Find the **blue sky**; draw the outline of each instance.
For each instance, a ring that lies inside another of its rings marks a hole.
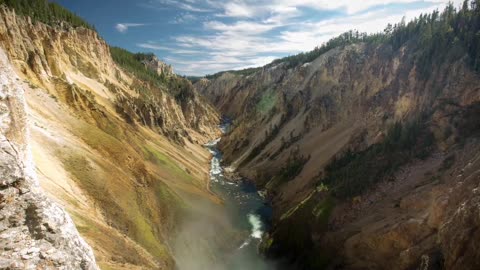
[[[295,1],[281,0],[116,0],[55,0],[60,4],[73,11],[95,25],[99,33],[109,44],[122,47],[134,52],[153,52],[161,59],[174,67],[175,72],[182,75],[204,75],[226,70],[260,66],[280,57],[310,50],[334,36],[352,29],[370,33],[382,31],[388,23],[397,23],[405,15],[408,21],[422,13],[443,8],[449,0],[299,0]],[[462,0],[454,0],[454,4],[458,6]]]

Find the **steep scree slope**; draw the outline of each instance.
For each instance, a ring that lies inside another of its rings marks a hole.
[[[198,201],[218,203],[218,199],[208,191],[208,162],[211,154],[201,145],[217,136],[218,114],[193,89],[189,82],[172,74],[159,83],[139,78],[114,62],[108,45],[92,30],[80,27],[74,28],[67,23],[59,23],[54,26],[32,21],[27,17],[16,15],[13,10],[0,6],[0,47],[4,50],[23,84],[28,110],[28,125],[31,132],[29,143],[31,147],[39,181],[48,196],[64,207],[71,216],[79,232],[93,249],[99,266],[104,269],[173,269],[176,262],[170,246],[189,214],[194,211],[191,205]],[[42,205],[38,209],[27,210],[43,215]],[[147,66],[161,67],[165,64],[149,62]]]
[[[80,236],[68,214],[57,204],[45,196],[39,185],[36,175],[29,143],[29,136],[27,126],[27,115],[23,88],[12,68],[5,53],[0,48],[0,104],[1,110],[0,123],[1,129],[0,158],[2,162],[0,168],[2,179],[0,185],[0,245],[2,249],[0,257],[0,269],[44,269],[50,267],[55,267],[59,269],[98,269],[91,249]]]
[[[281,60],[268,65],[249,75],[227,72],[211,79],[197,81],[196,86],[223,114],[235,120],[233,129],[220,144],[228,164],[266,190],[274,208],[274,224],[270,234],[264,241],[263,249],[269,255],[287,257],[296,265],[304,269],[321,268],[329,265],[349,269],[408,269],[416,265],[428,264],[422,270],[438,263],[450,269],[475,269],[478,256],[474,242],[478,240],[478,220],[473,213],[477,207],[479,178],[477,153],[468,149],[478,149],[478,140],[469,138],[478,136],[478,111],[480,104],[480,77],[471,67],[470,59],[462,45],[451,42],[441,56],[434,54],[431,58],[440,60],[429,66],[427,74],[422,73],[418,55],[425,49],[417,40],[412,40],[395,49],[390,42],[364,42],[333,48],[310,62],[292,66]],[[461,232],[454,232],[453,226],[457,226]],[[337,256],[339,261],[330,261]]]

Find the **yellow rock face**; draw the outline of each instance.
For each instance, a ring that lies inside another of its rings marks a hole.
[[[168,89],[154,89],[144,85],[133,76],[116,66],[111,57],[108,45],[92,30],[52,27],[39,23],[34,24],[8,10],[0,8],[0,45],[14,64],[18,75],[25,81],[28,110],[28,121],[31,132],[31,145],[39,181],[50,197],[65,207],[72,217],[80,233],[93,248],[98,264],[104,269],[173,269],[174,261],[167,241],[181,225],[181,218],[190,211],[190,201],[192,197],[215,203],[219,201],[207,190],[209,153],[201,145],[218,135],[217,125],[219,117],[214,110],[197,95],[183,105],[168,93]]]

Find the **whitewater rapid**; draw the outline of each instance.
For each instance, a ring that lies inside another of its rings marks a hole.
[[[273,262],[267,260],[258,252],[258,248],[266,231],[267,231],[272,214],[271,208],[264,198],[252,182],[242,179],[233,181],[225,177],[225,169],[222,165],[222,153],[218,150],[217,146],[221,139],[217,139],[205,145],[212,154],[210,169],[210,190],[223,199],[225,211],[230,221],[233,230],[244,237],[237,248],[229,254],[225,254],[228,262],[222,269],[229,270],[245,270],[249,269],[260,270],[271,270],[278,269]],[[220,126],[223,133],[228,132],[229,126],[228,124]]]
[[[205,145],[213,156],[211,161],[210,176],[210,181],[219,185],[226,185],[237,186],[240,184],[230,181],[224,177],[224,170],[221,165],[222,157],[220,153],[217,148],[217,144],[220,142],[221,138],[220,138],[206,144]],[[252,239],[256,239],[261,240],[264,233],[265,226],[260,215],[254,212],[255,209],[252,209],[252,211],[245,215],[245,219],[247,220],[250,225],[250,230],[251,232],[249,236],[239,248],[244,248],[250,244]],[[248,194],[243,194],[239,193],[241,194],[236,194],[235,199],[237,199],[239,204],[245,203],[240,199],[248,199]],[[222,128],[222,131],[225,132],[226,128]]]

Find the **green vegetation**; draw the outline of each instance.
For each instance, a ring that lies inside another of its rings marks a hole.
[[[357,31],[349,31],[329,40],[324,44],[320,46],[309,52],[301,53],[296,55],[290,56],[275,60],[270,64],[268,66],[276,65],[282,63],[286,63],[287,67],[290,68],[312,61],[321,55],[332,49],[339,47],[343,47],[347,45],[363,42],[379,42],[383,41],[387,38],[382,34],[367,35],[366,33],[361,33]]]
[[[149,83],[153,86],[159,87],[163,86],[166,82],[166,77],[162,74],[161,76],[156,72],[152,70],[147,68],[142,62],[148,56],[152,57],[154,54],[149,54],[139,53],[135,54],[126,50],[122,48],[116,47],[110,47],[110,52],[114,61],[123,68],[127,71],[135,75],[139,79]]]
[[[389,45],[396,51],[407,43],[417,47],[417,52],[414,56],[415,63],[418,65],[420,74],[424,77],[428,77],[431,65],[440,63],[448,57],[459,58],[466,53],[469,57],[469,62],[474,69],[480,72],[480,0],[465,0],[461,8],[457,9],[451,3],[441,13],[437,10],[429,14],[423,14],[408,23],[404,20],[394,25],[388,24],[383,32],[370,34],[352,30],[333,38],[311,51],[278,59],[267,65],[269,67],[282,63],[286,64],[287,68],[292,68],[312,61],[332,49],[344,47],[348,45],[361,43],[370,44],[378,44]],[[262,67],[227,71],[205,76],[208,79],[215,79],[227,72],[235,74],[248,76],[262,69]]]
[[[480,71],[480,1],[476,0],[470,1],[466,0],[458,11],[452,4],[449,4],[441,14],[438,10],[430,14],[423,14],[408,23],[403,20],[399,23],[394,25],[388,25],[383,32],[370,35],[356,31],[350,31],[330,40],[324,44],[309,52],[298,54],[273,61],[269,66],[284,63],[290,68],[312,61],[321,55],[334,48],[341,47],[356,43],[379,44],[391,45],[395,51],[407,43],[416,44],[419,48],[418,52],[415,59],[422,75],[427,76],[431,65],[443,61],[446,56],[454,57],[461,53],[466,52],[469,56],[469,61],[471,65],[476,71]]]
[[[276,125],[270,127],[269,131],[265,131],[265,137],[259,144],[254,147],[250,153],[242,162],[241,166],[248,163],[249,162],[259,155],[264,148],[273,140],[280,130],[282,126],[285,122],[285,117],[282,117],[282,120],[280,126]]]
[[[273,153],[269,156],[270,161],[271,160],[275,159],[278,155],[295,143],[301,139],[302,138],[302,134],[300,133],[296,135],[294,135],[294,131],[291,131],[289,136],[288,136],[286,140],[284,136],[281,137],[281,144],[279,148]]]
[[[356,196],[361,194],[370,187],[381,180],[393,175],[397,171],[400,166],[404,165],[415,158],[426,158],[432,149],[434,139],[432,134],[426,127],[423,121],[418,120],[403,124],[398,122],[393,125],[388,132],[383,143],[373,145],[365,150],[358,152],[348,152],[341,158],[333,161],[326,169],[327,175],[322,179],[321,183],[328,186],[335,196],[341,198],[346,198]]]
[[[205,77],[199,76],[184,76],[184,78],[188,80],[193,84],[194,84],[204,78]]]
[[[144,90],[148,88],[153,91],[142,91],[146,95],[155,95],[155,92],[165,89],[179,102],[184,102],[190,100],[194,97],[193,87],[189,81],[181,77],[160,75],[153,70],[148,69],[142,62],[143,60],[150,59],[154,56],[152,53],[132,53],[126,50],[116,47],[111,47],[111,54],[114,61],[124,69],[136,76],[137,79],[147,84],[147,87],[143,87]],[[77,27],[84,27],[89,29],[96,30],[93,26],[80,17],[64,8],[58,4],[45,0],[0,0],[0,5],[4,5],[9,8],[14,9],[17,14],[31,17],[34,22],[37,21],[45,23],[49,25],[59,25],[65,22],[68,26]],[[90,63],[79,62],[79,69],[87,76],[95,79],[99,77],[96,71]],[[29,58],[29,63],[32,67],[33,56]]]
[[[201,188],[202,184],[194,179],[193,176],[188,173],[186,169],[184,169],[179,166],[177,161],[173,160],[150,145],[143,146],[143,153],[146,159],[150,161],[159,166],[163,170],[168,173],[173,177],[180,180],[185,181],[191,184]]]
[[[256,106],[257,111],[258,111],[263,114],[267,114],[270,110],[274,108],[276,104],[276,96],[275,92],[271,89],[267,91],[262,91],[262,95]]]
[[[287,161],[284,167],[283,166],[280,172],[279,177],[282,181],[289,181],[294,179],[295,177],[299,175],[307,161],[310,159],[310,156],[306,157],[302,155],[300,155],[299,150],[300,149],[296,149],[291,152]]]
[[[189,81],[181,77],[173,76],[167,76],[164,74],[159,74],[155,71],[148,68],[141,61],[153,58],[155,54],[149,53],[150,54],[140,53],[133,53],[118,47],[110,47],[110,50],[113,60],[126,71],[133,74],[138,79],[147,84],[148,88],[154,91],[149,91],[142,87],[136,87],[145,90],[140,92],[145,95],[149,94],[155,94],[156,91],[161,91],[161,89],[168,89],[167,92],[174,96],[175,99],[180,102],[184,102],[190,100],[194,97],[193,87]]]
[[[248,68],[240,70],[232,70],[219,72],[211,75],[206,75],[205,78],[212,80],[219,78],[221,76],[226,73],[231,73],[237,75],[248,76],[262,69],[261,67],[257,67],[255,68]]]
[[[269,241],[270,246],[267,251],[268,255],[276,256],[281,255],[283,259],[291,260],[292,263],[300,267],[299,269],[324,269],[333,257],[330,251],[323,249],[314,242],[312,238],[312,233],[319,234],[323,233],[328,227],[328,221],[331,213],[335,205],[333,198],[327,195],[315,193],[307,198],[294,208],[289,215],[281,219],[279,223],[276,225],[276,229]]]
[[[123,237],[120,237],[113,232],[84,216],[75,212],[71,212],[70,214],[74,220],[77,228],[81,235],[91,239],[95,239],[101,246],[116,258],[120,258],[126,262],[137,265],[144,265],[147,267],[153,267],[135,248],[128,244],[128,240]],[[103,269],[112,269],[102,256],[100,256],[96,258],[97,260],[97,264]]]
[[[170,77],[170,79],[168,82],[168,88],[170,92],[178,102],[187,102],[193,99],[194,99],[195,93],[194,95],[194,90],[192,85],[188,80],[181,77],[173,76],[174,77]]]
[[[51,2],[47,0],[0,0],[0,5],[5,5],[10,8],[14,9],[17,14],[31,17],[33,21],[37,21],[45,23],[49,25],[57,25],[61,23],[61,22],[65,22],[74,27],[84,27],[90,29],[95,30],[94,26],[88,23],[80,17],[57,4]]]
[[[161,198],[155,198],[147,194],[143,194],[144,200],[135,199],[137,195],[133,192],[124,192],[122,198],[114,195],[118,189],[127,187],[121,187],[114,176],[98,181],[92,163],[83,156],[79,154],[66,155],[62,161],[66,169],[76,180],[76,181],[84,191],[98,202],[102,208],[103,212],[110,222],[112,222],[112,226],[129,235],[135,239],[151,253],[161,258],[168,258],[168,253],[166,247],[161,244],[161,235],[156,230],[156,225],[151,220],[151,214],[141,212],[149,207],[152,207],[148,204],[152,201],[162,206],[171,204],[175,205],[175,200],[171,197],[164,197],[163,194],[157,191],[156,194]],[[159,190],[160,180],[152,184],[155,190]],[[164,185],[162,189],[168,189]]]
[[[182,210],[181,200],[156,176],[152,174],[147,170],[143,161],[134,149],[136,146],[131,147],[122,143],[118,138],[126,135],[120,133],[111,135],[105,131],[89,125],[79,127],[78,133],[85,143],[103,155],[107,160],[96,159],[90,156],[68,150],[61,149],[59,155],[65,168],[84,191],[96,201],[113,227],[130,236],[153,255],[169,261],[168,249],[162,244],[163,238],[160,229],[170,230],[177,220]],[[107,161],[109,157],[114,157],[119,167],[114,167]],[[136,181],[129,184],[124,180],[130,178]],[[135,142],[135,138],[131,137],[125,141]],[[103,175],[102,181],[98,181],[98,175]],[[128,170],[124,171],[120,169],[128,166]],[[127,161],[129,157],[133,157],[131,161]]]

